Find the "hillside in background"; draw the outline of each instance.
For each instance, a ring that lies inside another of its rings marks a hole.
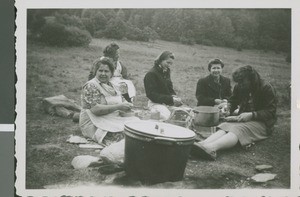
[[[238,50],[249,49],[257,49],[279,51],[283,51],[290,55],[291,41],[291,9],[41,9],[28,9],[28,19],[27,17],[29,38],[38,40],[51,45],[61,45],[68,46],[85,45],[90,42],[90,36],[96,38],[110,38],[119,40],[124,39],[143,41],[152,41],[158,39],[180,42],[188,45],[199,44],[210,46],[220,46],[234,48]],[[76,37],[76,39],[70,39],[70,37]]]
[[[100,173],[94,167],[87,170],[76,170],[72,168],[71,162],[74,157],[81,154],[88,154],[96,156],[100,153],[84,150],[66,142],[70,134],[82,136],[78,123],[68,119],[49,115],[42,110],[39,105],[42,98],[54,96],[62,94],[80,104],[81,87],[87,81],[90,67],[93,61],[101,55],[104,47],[114,41],[120,46],[120,58],[131,74],[131,78],[137,89],[137,99],[134,104],[138,106],[146,106],[147,102],[143,84],[144,75],[153,65],[154,60],[163,50],[171,50],[175,55],[175,60],[171,70],[171,77],[174,84],[175,90],[185,103],[192,107],[196,106],[196,100],[195,93],[197,80],[208,74],[207,65],[208,61],[213,58],[220,58],[225,62],[224,75],[230,78],[232,71],[241,66],[250,65],[257,69],[261,76],[273,84],[277,92],[279,100],[278,111],[278,120],[273,134],[270,138],[259,143],[247,150],[240,148],[225,151],[218,156],[218,160],[213,162],[196,159],[189,159],[187,166],[184,181],[177,183],[169,183],[154,185],[153,188],[181,188],[198,189],[221,188],[229,189],[244,188],[290,188],[290,135],[291,137],[289,88],[291,77],[291,65],[285,61],[285,53],[266,52],[259,50],[247,50],[239,51],[227,48],[199,45],[186,45],[175,42],[170,42],[158,40],[154,42],[145,42],[122,40],[118,41],[109,39],[92,39],[90,45],[83,47],[50,47],[40,43],[28,42],[27,55],[26,114],[26,189],[40,189],[48,185],[63,185],[92,183],[98,185],[110,185],[143,187],[143,185],[129,185],[132,183],[116,182],[109,182],[109,176]],[[248,178],[256,173],[255,166],[261,164],[271,164],[274,168],[272,172],[278,175],[275,180],[262,185],[250,183]]]

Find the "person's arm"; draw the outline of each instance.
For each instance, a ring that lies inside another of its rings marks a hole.
[[[256,111],[252,112],[253,114],[253,120],[255,120],[266,121],[270,119],[275,118],[276,114],[277,104],[277,98],[275,90],[270,84],[266,84],[268,85],[265,85],[262,91],[263,94],[261,99],[264,99],[265,103],[265,105],[263,109]]]
[[[124,79],[129,79],[129,76],[127,68],[126,68],[122,62],[120,62],[122,70],[121,69],[121,74]]]
[[[222,98],[227,100],[231,97],[232,93],[230,79],[228,79],[226,78],[225,88],[224,86],[225,90],[224,88],[224,98]]]
[[[176,93],[173,87],[173,84],[171,80],[170,74],[170,70],[169,68],[166,75],[168,76],[166,76],[167,84],[169,90],[171,94],[172,95],[176,95]]]
[[[86,109],[90,109],[92,113],[98,116],[108,114],[113,112],[117,110],[127,111],[127,110],[131,109],[132,104],[125,102],[120,104],[112,105],[107,105],[107,103],[103,94],[92,84],[88,84],[84,86],[82,93],[82,104]]]
[[[227,109],[229,112],[229,116],[228,116],[224,119],[229,122],[243,122],[248,121],[252,119],[252,113],[243,113],[238,115],[238,117],[235,113],[234,115],[234,111],[238,108],[239,100],[240,102],[239,93],[239,87],[236,85],[235,84],[233,91],[233,92],[231,96],[228,101],[227,105]]]
[[[276,114],[277,103],[277,99],[276,94],[274,88],[270,85],[269,84],[265,86],[262,91],[262,95],[260,99],[263,99],[265,103],[264,104],[263,109],[261,109],[257,111],[247,112],[241,113],[238,117],[238,121],[245,122],[252,120],[257,120],[265,122],[266,121],[275,118]]]
[[[168,80],[168,86],[169,90],[172,95],[176,95],[176,93],[173,87],[173,84],[171,80]]]
[[[228,109],[231,115],[232,114],[233,114],[234,111],[238,108],[239,100],[239,93],[238,95],[239,89],[237,85],[235,85],[231,96],[228,101]]]
[[[146,93],[146,96],[153,102],[162,104],[173,105],[173,97],[170,95],[160,93],[157,91],[159,87],[158,81],[157,78],[154,73],[150,72],[149,72],[145,75],[144,80],[144,85]]]
[[[198,107],[199,105],[208,106],[214,106],[215,104],[215,99],[211,97],[207,96],[206,90],[207,92],[207,87],[206,87],[207,85],[203,79],[199,79],[199,80],[197,84],[196,93],[196,97],[198,101]]]
[[[94,106],[90,109],[91,112],[97,116],[105,115],[113,112],[119,110],[123,111],[127,111],[131,109],[132,105],[131,103],[125,102],[124,103],[111,105],[98,104]]]

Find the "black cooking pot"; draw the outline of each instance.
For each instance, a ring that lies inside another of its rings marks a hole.
[[[135,121],[131,122],[125,123],[125,171],[128,176],[147,184],[151,184],[169,181],[177,181],[182,180],[191,148],[195,138],[195,133],[189,129],[166,123],[150,121]]]

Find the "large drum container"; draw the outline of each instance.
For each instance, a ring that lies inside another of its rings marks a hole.
[[[125,123],[125,170],[127,175],[144,183],[149,184],[171,181],[178,181],[183,179],[184,172],[191,148],[195,138],[195,133],[188,129],[178,126],[160,122],[148,121],[136,121],[132,122]]]

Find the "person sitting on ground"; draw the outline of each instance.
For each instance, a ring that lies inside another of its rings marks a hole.
[[[106,57],[110,58],[114,65],[115,69],[115,70],[111,79],[110,82],[115,85],[116,88],[121,92],[123,96],[128,102],[132,102],[136,95],[136,90],[134,85],[130,79],[129,81],[129,76],[127,72],[127,68],[123,65],[123,63],[119,61],[119,56],[120,56],[119,52],[119,48],[120,48],[116,43],[112,43],[105,47],[103,51],[103,55]],[[88,78],[91,79],[91,77]]]
[[[236,70],[232,75],[233,79],[238,84],[234,86],[233,94],[228,101],[229,112],[232,114],[239,104],[238,116],[229,116],[225,118],[226,121],[217,126],[217,132],[213,134],[203,141],[194,143],[192,150],[192,154],[208,159],[216,159],[216,151],[231,148],[238,144],[245,146],[252,144],[254,142],[268,138],[272,133],[276,119],[277,97],[274,89],[271,84],[263,80],[254,68],[250,66],[244,66]]]
[[[92,68],[93,74],[93,78],[84,84],[82,91],[81,97],[81,101],[82,109],[80,115],[79,124],[83,135],[90,138],[98,143],[106,146],[119,141],[124,138],[123,132],[124,122],[131,120],[138,120],[138,117],[121,117],[120,112],[130,112],[133,105],[124,99],[121,94],[118,90],[110,81],[111,78],[114,72],[114,66],[110,59],[105,57],[102,57],[94,61]]]
[[[155,60],[154,65],[146,74],[144,78],[144,84],[146,95],[149,99],[148,103],[148,107],[152,110],[156,110],[156,111],[160,112],[160,119],[164,120],[168,119],[171,113],[168,107],[171,106],[175,106],[177,107],[183,104],[181,99],[176,94],[173,88],[173,84],[170,77],[170,68],[173,64],[174,56],[172,52],[168,51],[165,51]]]
[[[228,98],[231,96],[232,92],[231,93],[231,88],[230,79],[221,75],[224,67],[224,63],[219,59],[213,59],[209,61],[208,65],[208,69],[210,73],[209,75],[203,78],[199,79],[196,90],[196,97],[198,101],[197,106],[212,106],[219,105],[222,103],[227,103]]]

